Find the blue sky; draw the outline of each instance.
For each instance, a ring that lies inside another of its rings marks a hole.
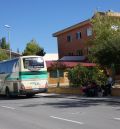
[[[51,37],[53,33],[80,22],[87,19],[91,17],[96,9],[98,9],[98,11],[105,11],[112,10],[116,12],[120,12],[120,0],[0,0],[0,38],[3,37],[8,37],[6,28],[3,26],[7,24],[11,26],[10,33],[10,41],[12,50],[15,51],[19,48],[20,52],[23,52],[25,48],[27,43],[32,39],[36,39],[36,40],[42,48],[43,47],[47,54],[48,53],[57,53],[57,41],[55,37]]]

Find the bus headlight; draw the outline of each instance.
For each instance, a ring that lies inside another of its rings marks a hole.
[[[45,88],[48,88],[48,83],[46,82],[45,84]]]

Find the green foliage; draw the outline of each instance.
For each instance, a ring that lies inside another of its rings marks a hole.
[[[6,38],[4,36],[1,41],[1,48],[3,49],[7,49],[7,51],[10,47],[9,42],[7,45],[6,40]]]
[[[35,55],[44,56],[45,54],[44,49],[40,47],[38,43],[37,44],[36,40],[31,40],[31,41],[27,43],[26,47],[23,53],[24,57],[26,55]]]
[[[104,71],[100,69],[100,68],[96,66],[97,67],[90,67],[92,68],[84,67],[79,65],[73,68],[68,70],[68,78],[70,82],[70,85],[75,86],[81,86],[88,82],[95,82],[99,85],[105,84],[106,80],[106,77]]]
[[[93,30],[95,34],[95,36],[93,40],[92,41],[93,45],[89,56],[88,56],[91,61],[92,59],[92,62],[95,62],[100,64],[104,66],[110,67],[112,63],[113,64],[120,64],[120,18],[111,17],[106,15],[103,16],[98,13],[92,20]]]
[[[101,64],[102,65],[109,67],[111,67],[111,64],[116,64],[114,65],[120,64],[120,36],[119,38],[115,38],[115,39],[109,41],[109,43],[104,43],[104,44],[100,46],[101,45],[97,46],[96,47],[94,52],[95,52],[94,54],[96,58],[97,56],[97,62]]]
[[[95,42],[93,43],[98,44],[99,44],[106,41],[111,39],[114,38],[118,33],[119,35],[120,30],[119,29],[117,30],[116,31],[115,26],[118,27],[116,26],[120,26],[120,18],[111,17],[106,15],[100,15],[98,12],[92,20],[91,20],[93,27],[93,31],[95,32],[95,36],[94,40]]]
[[[9,56],[5,53],[7,52],[1,49],[0,50],[0,61],[9,59]]]

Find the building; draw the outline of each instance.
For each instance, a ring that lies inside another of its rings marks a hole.
[[[57,37],[58,49],[59,59],[65,59],[72,57],[73,59],[78,58],[79,55],[79,59],[80,58],[82,59],[78,60],[84,62],[88,54],[89,50],[89,45],[87,43],[88,40],[92,38],[94,38],[92,28],[91,19],[89,19],[84,21],[69,27],[57,32],[52,35],[55,37]],[[114,12],[113,12],[109,10],[110,11],[105,12],[96,12],[93,17],[92,17],[93,19],[96,14],[97,13],[99,13],[101,15],[105,15],[116,18],[120,18],[120,13]],[[69,60],[71,59],[67,59]]]
[[[58,60],[58,54],[56,53],[47,53],[49,54],[45,54],[43,57],[45,61],[53,61]]]
[[[15,58],[21,56],[21,54],[16,52],[11,51],[11,58]],[[6,52],[8,55],[9,57],[10,55],[10,50],[6,50]]]
[[[3,50],[6,52],[9,57],[10,57],[11,54],[11,59],[21,56],[21,54],[19,53],[8,50],[2,49]]]
[[[9,56],[7,57],[12,59],[20,56],[22,55],[19,53],[8,50],[0,48],[0,51],[3,51]]]
[[[52,86],[55,85],[55,87],[59,80],[60,85],[67,85],[65,86],[69,85],[69,81],[67,77],[67,71],[66,69],[75,67],[76,66],[79,64],[79,65],[87,67],[93,67],[96,65],[93,63],[85,63],[73,62],[72,60],[72,63],[69,59],[69,62],[58,60],[58,54],[45,54],[45,56],[43,57],[46,62],[48,74],[48,80],[49,86],[52,85]],[[58,76],[58,72],[59,70],[59,74]]]
[[[65,56],[83,56],[87,55],[87,51],[88,51],[85,46],[84,44],[88,39],[92,37],[92,29],[91,25],[90,20],[85,20],[87,21],[84,21],[70,27],[60,31],[53,34],[54,37],[57,37],[58,47],[58,49],[59,59],[63,58]]]

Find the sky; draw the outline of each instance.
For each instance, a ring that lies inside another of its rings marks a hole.
[[[58,52],[57,45],[57,39],[51,35],[54,33],[61,30],[78,23],[83,21],[92,17],[95,11],[95,10],[102,11],[106,11],[111,10],[116,12],[120,12],[120,0],[0,0],[0,38],[5,37],[8,42],[8,31],[6,27],[3,25],[9,25],[10,27],[10,39],[9,37],[11,49],[16,52],[18,48],[21,53],[23,52],[25,48],[27,43],[31,41],[33,39],[35,39],[39,45],[43,48],[46,53],[56,53]]]

